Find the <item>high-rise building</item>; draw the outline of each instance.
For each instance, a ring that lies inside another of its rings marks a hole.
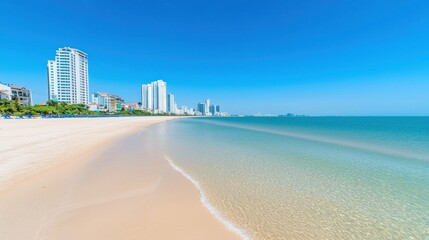
[[[151,111],[153,110],[153,87],[152,83],[150,84],[142,85],[142,107],[144,110]]]
[[[206,108],[205,103],[199,103],[197,107],[197,111],[200,113],[202,114],[200,115],[205,115],[205,110]]]
[[[176,113],[176,110],[177,106],[174,99],[174,95],[170,93],[167,96],[167,112],[170,113]]]
[[[155,109],[157,109],[159,113],[167,112],[167,85],[163,80],[157,80],[154,85],[156,86],[155,90],[156,88],[157,97],[154,102],[156,102]]]
[[[60,48],[56,51],[55,60],[48,60],[47,69],[48,67],[48,86],[49,100],[53,100],[75,104],[77,103],[88,104],[89,100],[89,89],[88,66],[88,55],[80,50],[68,47]]]
[[[210,105],[210,111],[211,115],[216,116],[218,116],[220,112],[220,110],[219,112],[220,108],[219,105]]]
[[[161,113],[167,112],[167,92],[166,88],[167,88],[166,84],[167,83],[162,80],[158,80],[148,84],[142,85],[142,105],[143,109],[154,112]]]
[[[209,106],[210,108],[210,99],[206,99],[205,102],[205,107],[203,115],[209,115],[210,111]]]
[[[198,104],[196,109],[195,114],[206,116],[220,116],[220,106],[218,105],[210,105],[210,99],[206,99],[205,101]]]

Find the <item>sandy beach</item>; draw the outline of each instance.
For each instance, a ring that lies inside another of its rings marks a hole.
[[[150,151],[150,141],[140,142],[138,136],[145,133],[145,129],[150,125],[175,119],[172,117],[130,117],[128,118],[0,120],[0,239],[240,239],[237,234],[229,230],[201,204],[199,192],[190,181],[172,168],[162,154],[155,151]]]

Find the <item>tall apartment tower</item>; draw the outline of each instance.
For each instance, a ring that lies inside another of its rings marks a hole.
[[[204,115],[208,115],[210,112],[210,108],[209,110],[210,106],[210,99],[206,99],[205,102],[205,107],[203,116]]]
[[[167,96],[167,112],[170,113],[176,113],[176,110],[177,106],[175,102],[174,95],[170,93]]]
[[[151,111],[153,110],[153,85],[151,84],[145,84],[147,85],[142,85],[142,107],[144,110]]]
[[[167,112],[167,83],[162,80],[158,80],[151,83],[142,85],[142,106],[144,109],[158,113],[162,113]]]
[[[68,47],[60,48],[56,51],[55,60],[48,60],[47,69],[48,67],[48,86],[49,100],[53,100],[75,104],[79,103],[82,104],[89,104],[89,89],[88,66],[88,55],[80,50]]]
[[[154,93],[154,103],[156,103],[155,108],[159,113],[167,112],[167,91],[166,87],[167,83],[162,80],[158,80],[154,82],[154,91],[156,94],[156,99]]]

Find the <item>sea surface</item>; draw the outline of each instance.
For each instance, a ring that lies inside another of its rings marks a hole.
[[[201,190],[203,203],[222,221],[245,238],[258,239],[429,239],[429,118],[425,117],[229,117],[225,118],[189,118],[155,126],[150,130],[152,137],[164,152],[164,156],[175,168],[191,180]]]

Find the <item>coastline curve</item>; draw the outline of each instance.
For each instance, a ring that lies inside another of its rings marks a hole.
[[[215,218],[219,220],[226,228],[234,232],[240,236],[242,240],[251,240],[251,238],[244,230],[240,228],[230,221],[225,218],[209,201],[205,194],[205,193],[201,186],[199,182],[193,178],[182,169],[173,162],[173,161],[168,155],[164,154],[164,157],[168,162],[173,169],[178,172],[187,179],[196,187],[200,194],[200,200],[203,206],[208,209],[211,214],[215,216]]]

